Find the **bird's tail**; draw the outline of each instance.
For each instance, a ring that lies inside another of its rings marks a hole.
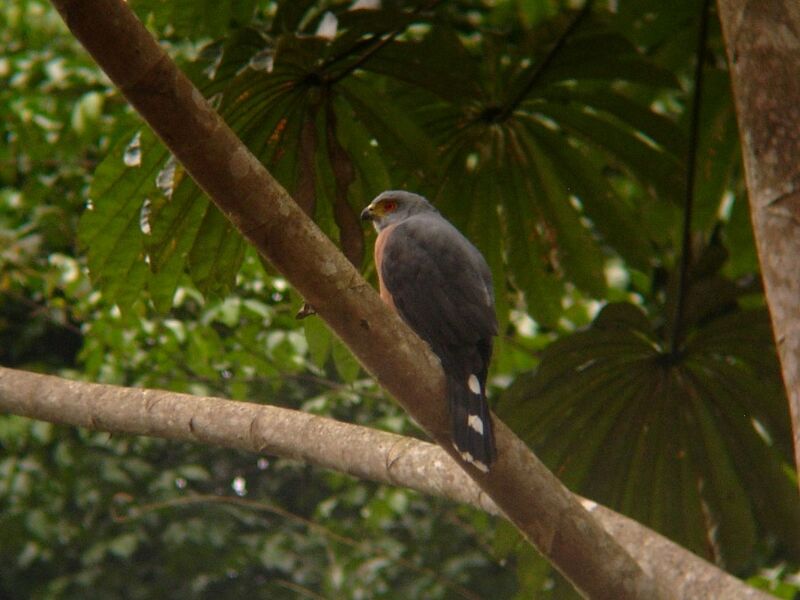
[[[464,381],[449,376],[447,382],[449,406],[452,424],[451,428],[454,445],[464,460],[471,463],[483,472],[487,472],[496,456],[492,422],[485,392],[485,384],[475,375],[471,375]]]

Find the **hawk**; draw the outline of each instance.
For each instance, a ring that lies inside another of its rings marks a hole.
[[[453,444],[464,460],[486,473],[496,456],[492,423],[486,397],[486,380],[497,326],[491,272],[482,254],[422,196],[404,191],[386,191],[376,197],[361,213],[362,220],[371,220],[378,234],[375,244],[374,254],[381,296],[430,347],[440,360],[445,374]]]

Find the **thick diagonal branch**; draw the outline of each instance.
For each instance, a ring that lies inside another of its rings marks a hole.
[[[365,479],[403,487],[469,504],[495,515],[501,514],[496,505],[440,447],[414,439],[278,407],[161,391],[85,383],[0,367],[0,411],[53,422],[121,434],[144,435],[205,444],[296,459]],[[770,598],[636,522],[588,500],[578,499],[636,559],[643,569],[668,585],[676,599],[715,598],[764,600]]]
[[[336,247],[309,219],[221,119],[136,18],[123,0],[52,0],[71,30],[200,186],[246,238],[290,281],[371,373],[446,450],[451,453],[441,368],[429,349],[380,299]],[[499,459],[487,476],[470,469],[470,475],[509,519],[582,593],[596,599],[655,598],[667,596],[620,545],[614,540],[508,428],[498,421],[496,429]]]

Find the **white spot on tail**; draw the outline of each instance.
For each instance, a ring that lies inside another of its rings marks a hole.
[[[484,435],[484,427],[483,420],[479,416],[475,415],[469,415],[467,423],[469,427],[476,431],[480,435]]]
[[[470,390],[473,394],[480,395],[481,391],[480,384],[478,379],[475,374],[471,374],[467,380],[468,386]]]
[[[489,472],[489,467],[481,461],[477,460],[473,457],[469,451],[463,451],[461,450],[453,444],[463,460],[473,465],[482,472],[487,473]]]
[[[327,11],[323,16],[322,20],[320,21],[315,35],[324,39],[333,40],[336,36],[338,28],[338,20],[334,13]]]

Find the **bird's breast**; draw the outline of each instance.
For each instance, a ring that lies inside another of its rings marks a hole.
[[[384,283],[382,273],[383,252],[387,241],[392,231],[398,225],[394,224],[382,229],[377,236],[374,249],[374,260],[379,281],[379,293],[383,301],[391,307],[396,310],[396,307],[391,296]]]

